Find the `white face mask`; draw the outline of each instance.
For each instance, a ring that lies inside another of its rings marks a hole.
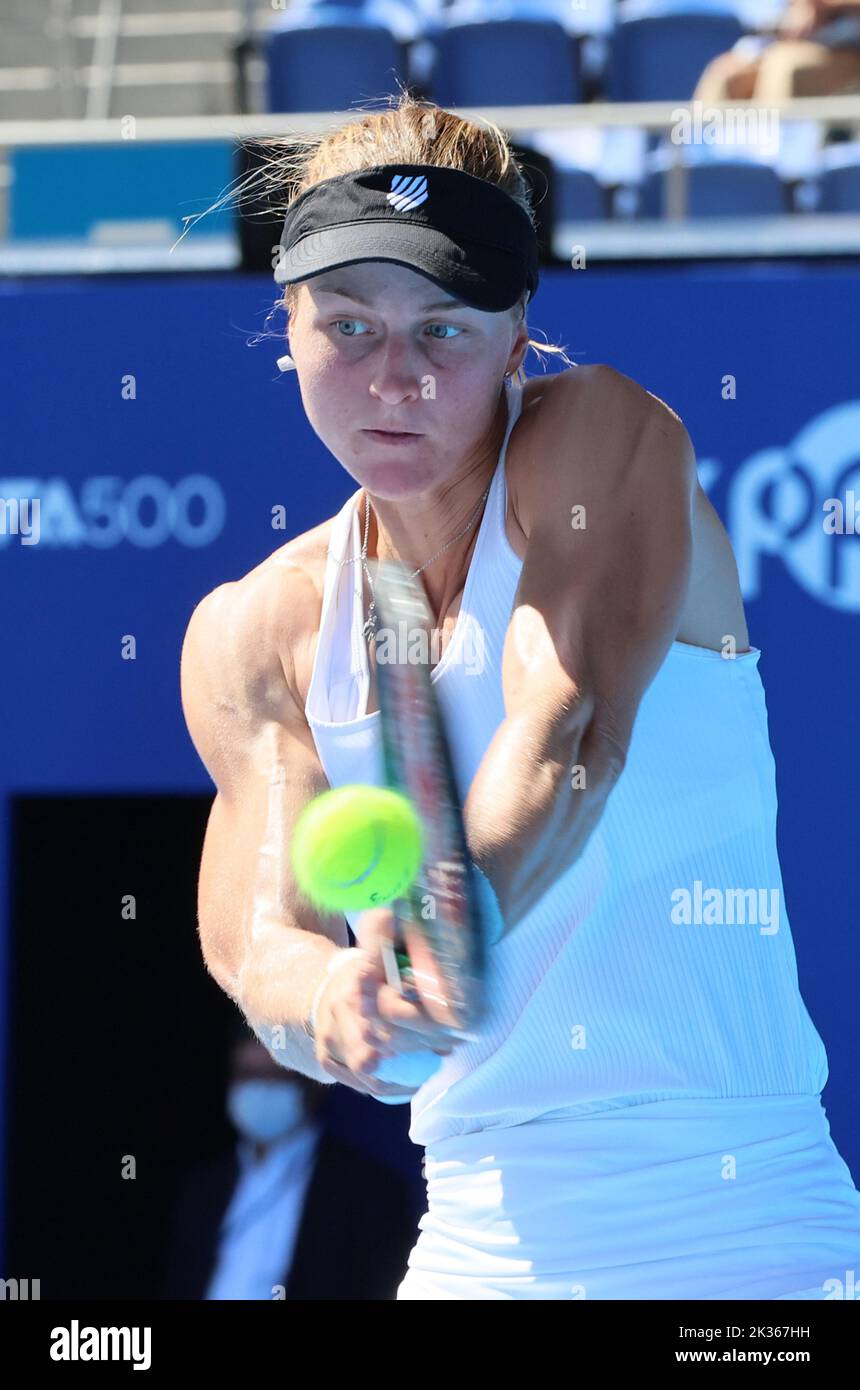
[[[299,1087],[290,1081],[273,1080],[248,1080],[233,1083],[228,1090],[227,1112],[236,1129],[247,1138],[259,1142],[266,1142],[279,1138],[297,1126],[305,1117],[304,1099]]]

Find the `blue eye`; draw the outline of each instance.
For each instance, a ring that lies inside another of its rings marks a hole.
[[[451,336],[457,336],[462,334],[464,330],[459,326],[437,322],[426,326],[431,329],[440,328],[444,330],[442,336],[431,332],[430,336],[439,341],[445,341]],[[338,328],[342,325],[348,324],[365,326],[361,320],[349,318],[343,318],[333,321],[332,326]],[[339,336],[351,337],[364,336],[355,332],[341,332]]]
[[[463,330],[460,328],[450,324],[438,323],[427,325],[432,328],[435,327],[440,327],[444,329],[453,329],[455,334],[460,334]],[[443,338],[437,338],[441,341],[446,340]],[[437,335],[430,334],[435,338]]]

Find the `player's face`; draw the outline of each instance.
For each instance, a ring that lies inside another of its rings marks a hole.
[[[304,408],[313,429],[351,476],[374,495],[392,498],[422,494],[480,461],[498,426],[502,377],[518,365],[529,337],[518,308],[495,314],[467,307],[417,272],[392,263],[366,262],[327,272],[299,286],[297,309],[290,322],[289,349],[296,364]]]

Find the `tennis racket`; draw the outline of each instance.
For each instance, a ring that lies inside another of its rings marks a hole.
[[[468,852],[460,796],[444,725],[431,678],[428,652],[433,622],[420,580],[398,561],[374,562],[373,588],[378,618],[376,652],[385,782],[408,797],[422,821],[424,844],[423,865],[406,895],[391,904],[395,919],[395,942],[382,952],[387,979],[404,996],[420,1003],[436,1021],[449,1026],[452,1035],[469,1036],[484,1013],[487,928],[476,871]],[[418,1085],[442,1063],[438,1055],[426,1050],[385,1059],[375,1073],[380,1080]],[[418,981],[439,980],[441,999],[430,988],[419,994]],[[390,1102],[402,1102],[410,1097],[378,1097]]]

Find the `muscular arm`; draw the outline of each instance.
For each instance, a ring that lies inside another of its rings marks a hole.
[[[597,367],[564,374],[547,389],[532,435],[529,480],[521,520],[529,541],[504,646],[502,677],[506,713],[478,769],[467,798],[465,816],[469,849],[495,890],[508,931],[578,858],[599,820],[613,786],[622,773],[638,705],[675,636],[690,578],[695,458],[684,424],[663,403],[611,368]]]
[[[333,1081],[315,1059],[314,1044],[302,1026],[331,953],[348,943],[344,918],[318,916],[299,898],[288,857],[293,825],[304,804],[328,787],[305,721],[290,692],[278,652],[289,649],[291,605],[273,601],[273,591],[254,575],[212,591],[193,612],[184,640],[181,668],[182,701],[189,733],[217,788],[206,831],[198,887],[198,932],[206,967],[223,989],[238,1004],[256,1033],[279,1062],[322,1081]]]

